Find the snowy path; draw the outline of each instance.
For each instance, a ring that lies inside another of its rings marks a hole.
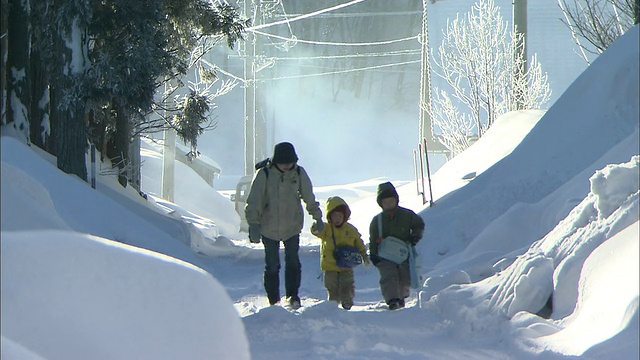
[[[262,245],[251,248],[247,246],[244,251],[213,258],[203,256],[199,257],[203,264],[204,268],[222,282],[240,314],[244,317],[258,312],[262,309],[269,306],[265,294],[262,279],[264,266],[263,251]],[[300,294],[303,306],[309,307],[323,302],[326,298],[326,292],[322,280],[322,275],[319,264],[319,246],[301,246],[300,255],[302,266],[302,276]],[[351,311],[357,311],[378,308],[383,299],[380,293],[378,282],[378,270],[373,266],[359,266],[354,271],[356,286],[355,304]],[[283,251],[281,248],[281,293],[284,297],[284,264]]]
[[[212,258],[201,256],[204,268],[222,282],[243,320],[253,359],[443,359],[519,359],[496,349],[495,334],[486,337],[485,330],[492,331],[496,329],[466,329],[462,332],[459,326],[434,311],[419,308],[416,294],[412,293],[405,309],[391,312],[387,310],[379,290],[377,269],[372,266],[367,267],[361,266],[355,269],[356,290],[355,305],[350,311],[345,311],[334,303],[326,301],[326,293],[320,275],[318,247],[302,246],[300,252],[302,267],[302,283],[300,292],[303,308],[293,312],[281,306],[269,306],[262,286],[262,274],[264,266],[262,246],[247,245],[243,250],[234,254]],[[425,348],[425,343],[439,344],[438,348]],[[281,291],[284,291],[283,274],[281,269]]]

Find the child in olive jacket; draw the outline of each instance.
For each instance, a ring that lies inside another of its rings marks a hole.
[[[399,265],[379,256],[378,249],[380,243],[384,237],[391,236],[395,237],[406,242],[408,246],[415,246],[422,238],[425,226],[423,219],[411,210],[398,206],[399,196],[394,186],[389,182],[379,184],[377,191],[377,202],[383,211],[372,219],[369,230],[370,238],[370,254],[371,262],[378,268],[380,275],[380,285],[382,294],[391,311],[405,306],[405,300],[410,294],[410,279],[409,258]],[[382,227],[382,233],[378,230]]]
[[[337,265],[336,260],[333,255],[335,247],[334,244],[334,238],[336,246],[353,246],[359,249],[365,265],[369,265],[369,260],[366,254],[366,249],[360,234],[356,228],[348,222],[351,212],[347,204],[342,198],[337,196],[327,199],[326,208],[326,216],[328,223],[322,230],[318,230],[316,226],[312,226],[311,231],[313,234],[321,239],[321,268],[324,273],[324,284],[327,291],[329,300],[340,303],[344,309],[349,310],[352,306],[355,292],[354,275],[353,269],[340,267]]]

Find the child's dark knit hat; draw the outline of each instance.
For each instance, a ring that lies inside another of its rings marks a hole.
[[[377,190],[377,201],[378,205],[382,207],[382,199],[392,197],[396,199],[399,203],[399,196],[395,188],[391,182],[384,182],[386,183],[379,184]]]

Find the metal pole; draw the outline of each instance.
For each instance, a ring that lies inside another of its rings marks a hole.
[[[163,158],[162,185],[162,198],[172,202],[174,201],[174,192],[175,170],[176,134],[173,128],[167,127],[164,131]]]
[[[165,123],[165,127],[163,134],[164,135],[163,148],[162,152],[163,156],[161,180],[162,185],[161,192],[162,198],[173,202],[174,192],[174,185],[175,171],[174,167],[175,153],[175,132],[169,124]],[[165,81],[164,90],[164,102],[168,101],[168,83]],[[165,109],[164,114],[165,122],[168,115],[168,113]]]
[[[423,0],[423,11],[421,32],[419,38],[421,45],[421,64],[420,71],[421,75],[420,80],[419,109],[419,139],[432,136],[432,127],[430,115],[431,114],[430,81],[430,70],[428,53],[429,49],[428,44],[427,8],[427,0]]]
[[[514,69],[514,77],[520,77],[525,76],[527,69],[527,51],[526,47],[527,43],[527,0],[513,0],[513,23],[514,28],[513,30],[516,37],[514,53],[514,62],[521,65],[519,67]],[[522,104],[523,94],[516,94],[517,109],[522,109],[524,105]]]
[[[244,104],[245,156],[245,175],[250,175],[254,173],[255,157],[255,94],[255,77],[254,68],[255,46],[255,34],[250,31],[246,33],[247,38],[244,44],[244,76],[245,81],[244,86]],[[244,12],[246,17],[254,20],[254,26],[257,19],[253,16],[254,0],[245,0]]]
[[[417,195],[419,195],[421,194],[419,185],[418,180],[418,171],[417,154],[415,148],[413,151],[414,169],[414,171],[416,182]]]
[[[422,194],[423,204],[427,203],[426,202],[426,199],[424,177],[424,165],[422,148],[422,144],[418,144],[420,159],[420,166],[422,189]]]
[[[423,139],[424,146],[424,150],[426,162],[427,173],[429,188],[429,194],[430,198],[429,203],[429,207],[433,207],[433,200],[432,187],[430,173],[430,168],[428,155],[427,140]]]
[[[260,81],[260,78],[265,78],[264,74],[258,75],[259,71],[265,71],[268,66],[266,66],[267,63],[264,49],[260,36],[253,36],[253,43],[254,44],[253,53],[254,58],[253,65],[253,99],[254,103],[253,107],[254,125],[254,163],[258,163],[267,157],[267,119],[265,106],[266,102],[266,90],[265,83]],[[261,5],[261,0],[253,0],[256,2],[254,16],[256,22],[264,23],[269,16],[268,12],[262,12]]]

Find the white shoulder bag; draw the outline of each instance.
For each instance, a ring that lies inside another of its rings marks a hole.
[[[388,236],[384,237],[378,246],[378,256],[391,261],[397,264],[400,264],[407,260],[410,254],[410,245],[404,241],[392,236]],[[382,214],[378,214],[378,224],[379,236],[382,236]]]

